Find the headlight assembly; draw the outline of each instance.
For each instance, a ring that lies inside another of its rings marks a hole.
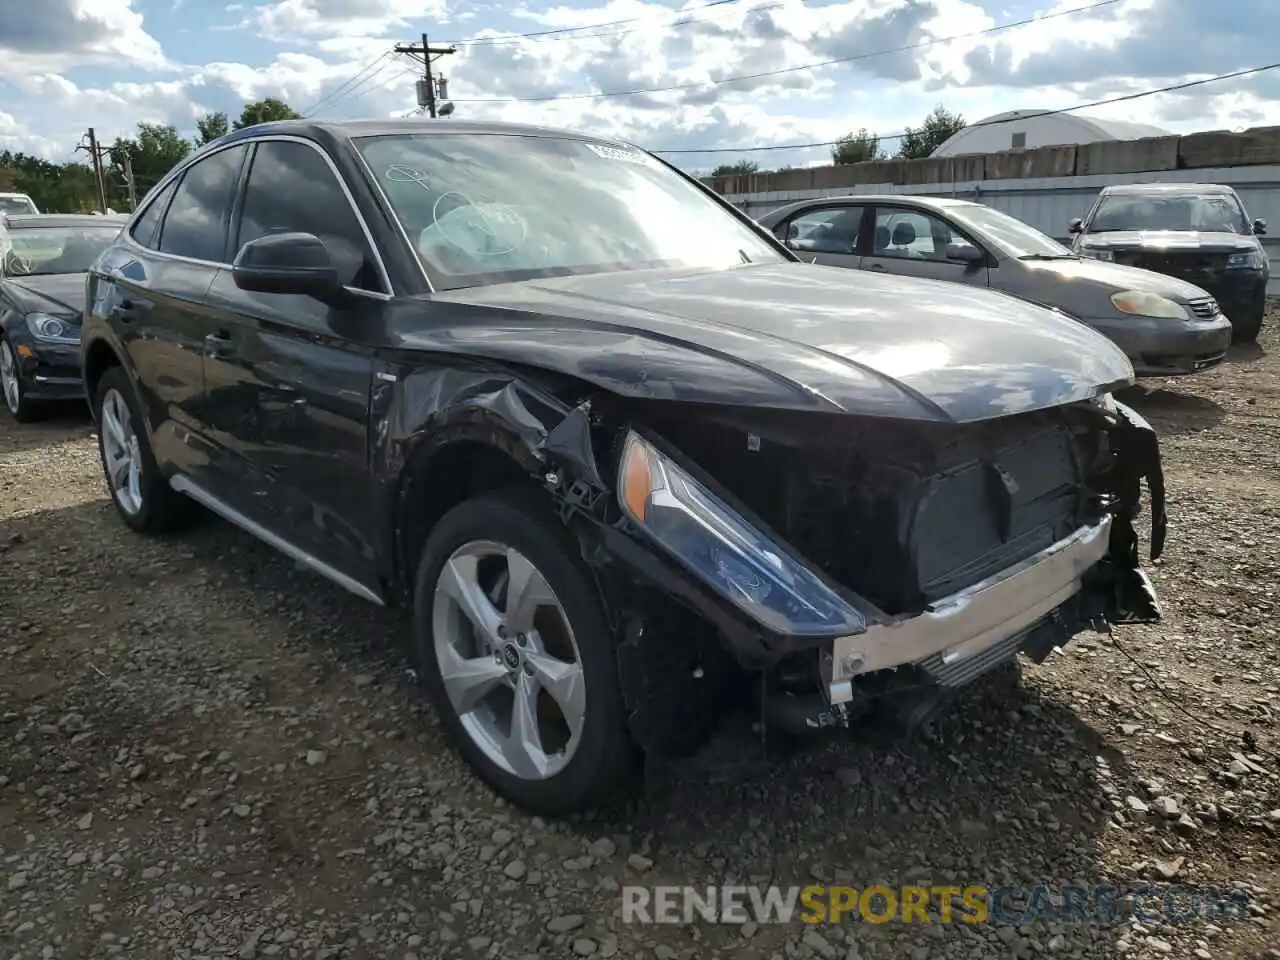
[[[1118,311],[1131,315],[1158,318],[1189,320],[1187,309],[1169,298],[1152,293],[1135,290],[1114,293],[1109,299]]]
[[[42,313],[32,313],[26,315],[26,324],[32,336],[41,341],[57,343],[79,343],[79,337],[78,332],[69,321]]]
[[[865,632],[866,619],[810,570],[797,561],[669,458],[635,433],[628,434],[619,464],[617,495],[623,510],[651,539],[732,604],[763,625],[778,633],[802,636],[837,636]]]
[[[1266,265],[1262,253],[1258,251],[1246,251],[1229,255],[1227,262],[1228,268],[1237,269],[1260,269]]]

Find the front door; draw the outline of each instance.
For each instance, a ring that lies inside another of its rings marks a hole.
[[[777,227],[777,234],[784,244],[804,259],[827,265],[854,268],[859,267],[858,244],[864,212],[864,206],[841,204],[810,209],[785,221]]]
[[[874,211],[874,232],[871,248],[862,259],[862,269],[908,276],[965,283],[984,287],[988,285],[988,270],[985,259],[970,260],[962,258],[965,251],[981,251],[974,241],[949,222],[929,212],[913,208],[878,205]]]
[[[242,291],[235,285],[232,269],[220,270],[208,294],[218,336],[205,351],[204,372],[211,431],[232,459],[218,495],[300,549],[371,589],[376,585],[373,511],[368,431],[374,343],[384,324],[389,292],[362,225],[324,154],[316,145],[295,139],[257,140],[234,233],[233,249],[268,234],[287,232],[313,233],[325,242],[354,301],[337,309],[310,297]],[[235,477],[255,476],[254,488],[235,488]]]

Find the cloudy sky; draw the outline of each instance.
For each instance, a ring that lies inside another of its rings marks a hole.
[[[766,166],[820,162],[827,150],[729,153],[734,148],[828,141],[862,126],[888,137],[941,103],[972,121],[1010,108],[1054,109],[1256,66],[1279,59],[1280,2],[1268,0],[1016,0],[714,0],[611,0],[603,5],[584,0],[248,0],[0,0],[0,146],[65,160],[89,125],[107,140],[143,121],[164,121],[192,133],[197,116],[215,109],[236,115],[244,101],[276,95],[307,114],[332,119],[390,115],[415,106],[413,82],[421,68],[391,50],[428,32],[433,44],[456,44],[457,53],[440,61],[458,115],[526,121],[617,135],[655,150],[723,150],[672,155],[691,170],[749,157]],[[1260,75],[1083,111],[1087,115],[1152,123],[1174,131],[1280,124],[1280,69]]]

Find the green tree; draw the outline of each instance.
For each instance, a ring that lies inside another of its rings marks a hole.
[[[903,159],[914,159],[927,158],[943,143],[966,126],[966,122],[960,114],[952,113],[939,104],[926,118],[920,128],[909,127],[905,130],[897,156]]]
[[[853,133],[848,134],[838,139],[831,151],[832,161],[834,165],[845,165],[872,161],[882,159],[884,154],[880,151],[879,140],[864,127]]]
[[[126,156],[130,164],[140,197],[191,152],[192,144],[180,135],[176,128],[171,125],[148,123],[138,123],[136,136],[129,138],[118,138],[109,149],[110,163],[114,170],[109,178],[114,190],[120,171],[124,170]],[[111,204],[118,209],[119,204]]]
[[[72,162],[63,164],[55,164],[41,158],[4,150],[0,154],[0,177],[8,189],[29,195],[43,212],[75,213],[88,212],[96,208],[98,201],[97,189],[92,170],[85,164]]]
[[[713,169],[711,177],[746,176],[759,172],[759,166],[756,162],[749,160],[740,160],[732,163],[721,164]]]
[[[196,140],[196,146],[202,146],[211,142],[228,133],[230,128],[227,114],[223,112],[210,112],[198,119],[196,124],[198,133]]]
[[[266,99],[246,104],[239,119],[233,125],[236,130],[262,123],[284,120],[301,119],[301,115],[281,100],[273,98]]]

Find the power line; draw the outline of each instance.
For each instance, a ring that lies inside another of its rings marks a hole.
[[[1017,119],[1021,121],[1070,113],[1075,111],[1141,99],[1146,97],[1188,89],[1212,83],[1254,75],[1280,68],[1280,62],[1200,79],[1078,104],[1068,107],[1022,114]],[[788,144],[735,148],[683,149],[655,149],[648,151],[655,154],[711,154],[744,153],[806,149],[835,146],[840,140],[797,144]],[[1007,118],[994,118],[967,125],[964,129],[973,129],[991,125],[1006,124],[1012,122]],[[878,141],[891,141],[901,139],[906,136],[905,132],[882,136],[871,134]]]
[[[693,82],[623,91],[541,96],[537,97],[455,99],[454,103],[517,103],[604,99],[608,98],[680,91],[766,78],[900,53],[910,52],[939,44],[979,37],[1036,23],[1087,12],[1116,4],[1123,0],[1097,0],[1091,4],[1036,16],[967,33],[923,41],[901,47],[842,57],[791,67],[703,82]]]
[[[628,24],[647,23],[667,15],[657,14],[652,16],[628,18],[574,27],[559,28],[533,32],[449,41],[445,45],[460,46],[477,46],[517,42],[523,40],[589,39],[591,37],[574,37],[569,35],[582,31],[586,31]],[[743,0],[712,0],[681,9],[669,11],[682,17],[691,11],[739,3]],[[695,20],[685,19],[675,23],[699,22]],[[770,3],[770,7],[782,6],[782,3]],[[592,36],[610,36],[614,33],[605,33]],[[629,33],[633,30],[625,30],[618,33]]]
[[[384,60],[392,55],[392,51],[388,49],[383,51],[371,61],[367,61],[361,69],[333,91],[323,97],[307,109],[301,112],[303,116],[310,116],[319,110],[331,105],[339,99],[343,98],[354,85],[358,85],[362,77],[372,71]]]

